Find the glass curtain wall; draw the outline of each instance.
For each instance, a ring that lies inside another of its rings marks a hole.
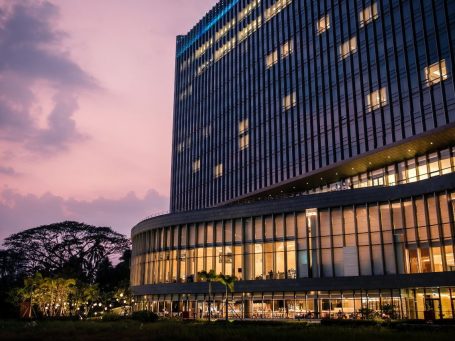
[[[132,285],[198,281],[197,273],[204,270],[236,276],[240,280],[276,280],[312,277],[364,276],[407,273],[421,273],[455,270],[453,243],[455,192],[444,192],[436,194],[424,195],[391,202],[384,202],[319,209],[309,209],[304,212],[288,213],[168,227],[144,232],[133,237],[134,251],[132,262]]]

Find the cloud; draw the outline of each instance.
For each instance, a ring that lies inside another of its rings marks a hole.
[[[78,108],[77,96],[86,91],[99,89],[96,80],[71,59],[69,52],[64,49],[63,45],[66,34],[54,28],[59,15],[58,7],[46,1],[25,0],[21,1],[0,2],[0,140],[12,141],[33,152],[49,154],[66,150],[73,143],[84,140],[88,137],[79,131],[73,117]],[[43,96],[47,97],[52,108],[48,113],[42,107]],[[36,115],[45,115],[45,127],[39,126]],[[46,90],[46,95],[41,94]]]
[[[162,212],[168,209],[168,198],[153,190],[149,190],[143,198],[139,198],[135,193],[131,192],[119,199],[98,198],[91,201],[84,201],[72,199],[65,199],[50,193],[39,196],[31,194],[24,195],[6,187],[0,194],[0,241],[12,234],[25,229],[66,220],[74,220],[97,226],[109,226],[119,232],[129,236],[131,228],[143,218],[154,212]]]
[[[3,174],[9,176],[13,176],[18,175],[15,170],[11,167],[0,166],[0,174]]]

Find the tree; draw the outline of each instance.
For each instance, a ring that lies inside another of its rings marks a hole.
[[[11,298],[11,289],[17,286],[20,286],[23,281],[23,276],[22,269],[23,259],[21,255],[10,250],[0,250],[0,319],[5,318],[9,318],[17,316],[17,305],[13,296]]]
[[[2,280],[10,282],[16,280],[21,276],[20,272],[24,261],[22,255],[12,250],[0,250],[0,280]]]
[[[225,318],[227,322],[228,320],[228,288],[230,292],[234,292],[234,283],[238,279],[234,276],[219,274],[216,279],[220,283],[225,286],[225,291],[226,289],[225,296]]]
[[[98,285],[88,284],[79,284],[73,298],[72,296],[70,299],[74,301],[74,305],[79,313],[81,313],[86,317],[91,316],[93,311],[96,307],[96,303],[100,300],[100,293]]]
[[[114,272],[114,268],[111,261],[107,257],[101,261],[96,274],[96,282],[99,286],[99,288],[103,291],[111,291],[115,288],[117,283],[116,282],[115,278],[113,278]]]
[[[43,277],[40,273],[36,273],[33,277],[26,277],[24,280],[24,286],[13,291],[12,297],[16,303],[20,304],[24,303],[28,303],[28,307],[25,311],[21,312],[21,317],[25,317],[30,318],[32,317],[33,306],[35,303],[35,290],[40,286],[43,281]]]
[[[71,306],[68,300],[71,294],[75,293],[76,279],[71,279],[57,278],[43,277],[39,272],[32,277],[25,278],[23,287],[17,290],[16,294],[21,301],[29,304],[29,308],[27,310],[28,318],[32,317],[32,310],[36,307],[43,316],[54,317],[67,315],[71,308]]]
[[[128,249],[123,252],[123,254],[120,258],[120,262],[116,265],[114,269],[116,282],[116,287],[119,288],[129,288],[130,284],[130,271],[131,253],[132,255],[131,249]]]
[[[199,279],[204,280],[208,282],[209,299],[208,303],[209,317],[209,321],[211,321],[211,296],[212,286],[212,282],[216,281],[218,277],[213,269],[208,272],[204,270],[205,271],[198,272],[198,275]]]
[[[97,271],[96,280],[99,285],[101,291],[113,291],[117,289],[125,289],[129,288],[130,282],[130,269],[131,251],[132,250],[128,249],[123,252],[123,255],[119,258],[120,262],[114,267],[108,257],[101,261]]]
[[[130,243],[127,238],[108,227],[97,227],[72,221],[67,221],[53,224],[29,229],[12,235],[5,240],[4,245],[8,251],[21,255],[23,259],[22,270],[30,276],[39,271],[47,276],[56,275],[62,275],[66,277],[73,277],[93,283],[96,277],[96,273],[101,263],[108,257],[122,253],[130,247]]]

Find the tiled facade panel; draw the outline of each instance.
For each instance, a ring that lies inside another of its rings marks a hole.
[[[448,0],[378,0],[374,1],[294,0],[234,0],[221,2],[186,36],[177,38],[177,45],[171,195],[171,211],[182,211],[209,207],[297,176],[433,129],[455,121],[454,70],[453,50],[455,35],[455,2]],[[438,67],[440,81],[427,81],[435,72],[426,68],[441,61]],[[360,13],[370,6],[376,7],[370,20],[361,20]],[[248,119],[248,129],[240,134],[238,123]],[[193,163],[200,159],[200,169],[194,172]],[[248,14],[239,16],[239,12],[249,6]],[[221,164],[222,172],[215,177],[215,170]],[[326,15],[326,21],[320,21]]]

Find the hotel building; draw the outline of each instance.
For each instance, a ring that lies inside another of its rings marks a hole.
[[[170,213],[142,220],[132,230],[133,247],[131,288],[136,298],[136,308],[176,314],[186,311],[195,316],[206,315],[210,299],[214,315],[224,315],[225,289],[216,283],[209,298],[207,283],[199,280],[197,273],[205,269],[236,276],[235,291],[228,294],[229,305],[228,314],[232,318],[358,317],[373,314],[398,318],[453,318],[455,313],[455,270],[454,251],[455,229],[455,95],[454,90],[455,0],[223,0],[207,13],[187,35],[177,37],[176,54]]]

